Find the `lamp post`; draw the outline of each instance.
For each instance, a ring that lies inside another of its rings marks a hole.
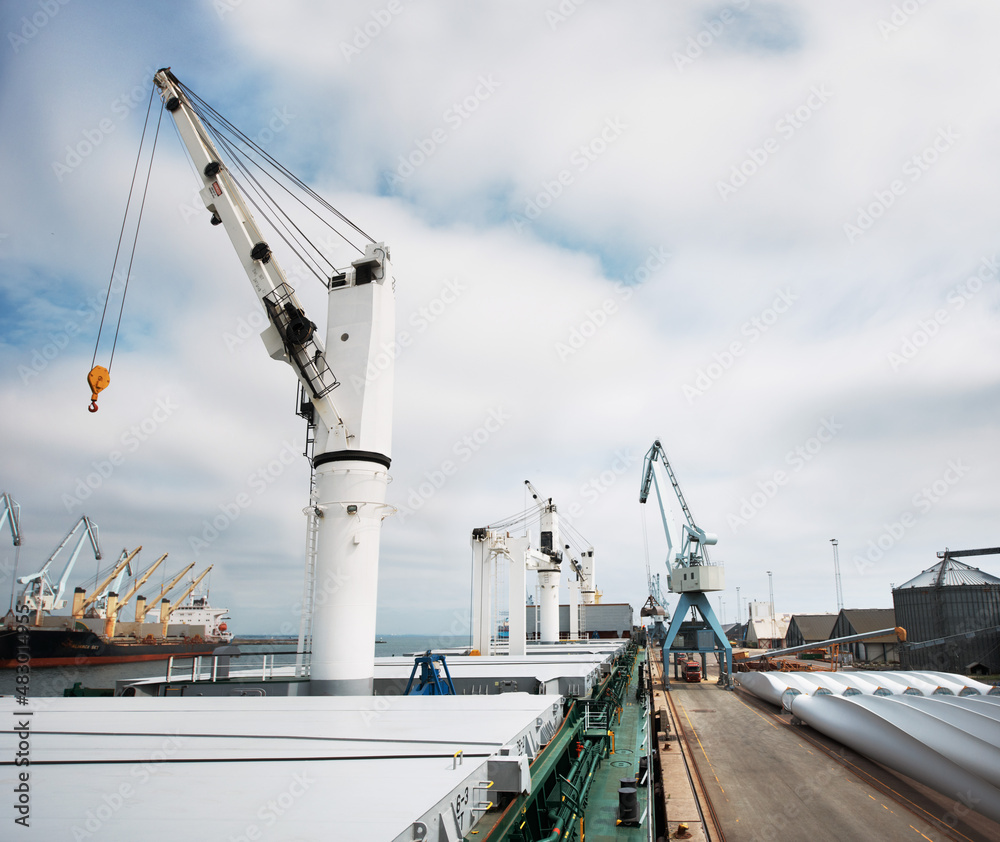
[[[773,589],[773,580],[772,571],[766,571],[769,579],[769,605],[771,625],[771,646],[773,649],[776,629],[775,624],[774,608]]]
[[[838,538],[830,539],[833,548],[836,592],[838,612],[843,610],[843,600],[841,578],[839,563]]]

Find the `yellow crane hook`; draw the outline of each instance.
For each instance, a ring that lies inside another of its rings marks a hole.
[[[96,401],[100,392],[110,384],[110,375],[108,369],[101,366],[96,366],[88,373],[87,380],[92,392],[92,399],[89,408],[89,412],[98,412],[98,407]]]

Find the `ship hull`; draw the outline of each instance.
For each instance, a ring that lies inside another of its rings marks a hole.
[[[189,639],[164,641],[151,643],[143,642],[108,641],[91,631],[31,628],[28,632],[28,663],[33,667],[77,666],[111,664],[163,660],[170,658],[189,658],[210,653],[225,642]],[[0,669],[9,669],[25,663],[23,653],[18,661],[20,643],[19,636],[12,631],[0,637]]]

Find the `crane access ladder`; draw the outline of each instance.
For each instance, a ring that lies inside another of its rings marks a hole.
[[[316,427],[313,408],[300,382],[298,392],[298,408],[297,413],[307,421],[306,439],[303,454],[308,460],[310,465],[310,486],[308,506],[304,510],[306,517],[306,534],[304,576],[299,635],[296,650],[296,661],[295,676],[300,677],[308,677],[310,670],[313,632],[312,628],[319,528],[318,519],[316,474],[313,465]]]

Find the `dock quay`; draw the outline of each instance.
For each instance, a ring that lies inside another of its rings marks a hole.
[[[675,838],[680,821],[688,825],[689,839],[734,842],[756,842],[775,839],[805,839],[816,842],[850,839],[908,840],[955,840],[959,842],[989,842],[1000,838],[1000,826],[967,806],[864,757],[793,719],[790,713],[761,700],[738,687],[729,692],[717,684],[718,672],[711,667],[705,680],[697,683],[671,682],[664,691],[660,658],[654,657],[653,709],[669,717],[669,729],[660,732],[659,753],[671,838]]]

